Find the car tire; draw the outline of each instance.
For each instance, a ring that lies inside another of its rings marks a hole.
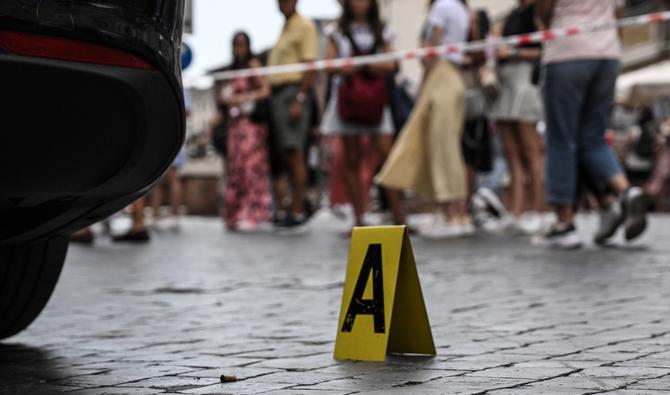
[[[66,256],[69,238],[60,236],[28,242],[0,244],[0,340],[16,335],[30,325],[37,317],[46,305],[57,283]]]

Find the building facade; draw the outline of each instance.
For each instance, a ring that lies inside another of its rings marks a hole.
[[[669,53],[670,31],[668,23],[632,27],[623,29],[622,42],[624,47],[623,64],[625,70],[632,70],[667,58]],[[425,20],[429,6],[429,0],[379,0],[384,20],[390,25],[396,34],[395,48],[402,50],[416,48],[418,44],[420,32]],[[473,9],[483,9],[487,11],[492,21],[501,21],[519,1],[516,0],[469,0],[468,4]],[[630,16],[670,9],[670,0],[629,0],[620,1],[625,8],[625,16]],[[403,74],[415,81],[419,81],[421,74],[421,67],[417,61],[403,62],[402,68]]]

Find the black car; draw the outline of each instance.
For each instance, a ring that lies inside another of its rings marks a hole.
[[[12,336],[24,329],[36,318],[46,304],[56,284],[67,252],[69,236],[77,230],[101,220],[141,197],[168,167],[182,145],[185,119],[179,60],[182,34],[183,0],[0,0],[0,339]]]

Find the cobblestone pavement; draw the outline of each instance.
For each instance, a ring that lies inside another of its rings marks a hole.
[[[15,394],[154,394],[158,393],[203,394],[369,394],[557,394],[653,394],[670,392],[670,217],[655,217],[651,235],[637,247],[601,249],[589,248],[580,252],[550,252],[529,248],[526,238],[484,236],[468,240],[433,242],[414,238],[413,243],[438,353],[436,358],[390,357],[386,363],[339,363],[332,358],[348,244],[338,233],[342,226],[324,218],[317,221],[318,230],[303,238],[282,238],[272,234],[248,235],[225,234],[218,220],[188,219],[180,234],[161,233],[147,246],[117,246],[100,239],[93,248],[72,247],[60,283],[46,311],[27,332],[0,345],[0,393]],[[237,375],[239,382],[221,384],[220,374]],[[593,218],[582,218],[583,230],[593,226]]]

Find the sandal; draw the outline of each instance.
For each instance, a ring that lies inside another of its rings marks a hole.
[[[146,228],[138,231],[132,231],[132,230],[127,233],[123,235],[115,236],[111,239],[115,242],[143,243],[150,242],[150,236]]]
[[[94,242],[95,238],[92,231],[87,228],[74,233],[70,238],[70,242],[77,244],[86,245],[91,246]]]

